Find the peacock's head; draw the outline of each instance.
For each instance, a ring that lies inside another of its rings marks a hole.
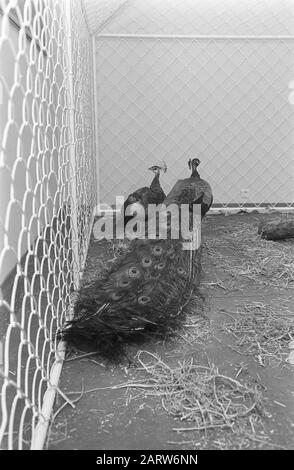
[[[189,169],[197,168],[201,162],[199,159],[200,158],[195,157],[197,158],[190,159],[192,158],[189,159],[188,164]]]
[[[166,161],[162,161],[162,162],[156,165],[154,165],[148,168],[148,170],[152,171],[155,174],[160,175],[160,173],[162,170],[164,174],[167,170],[167,166],[165,162]]]

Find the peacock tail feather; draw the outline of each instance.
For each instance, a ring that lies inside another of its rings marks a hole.
[[[148,218],[148,230],[153,231],[147,239],[136,239],[130,242],[127,252],[123,253],[103,275],[84,284],[78,292],[74,308],[74,318],[65,325],[62,335],[68,344],[83,349],[85,344],[105,358],[118,362],[126,351],[125,346],[129,343],[148,339],[157,335],[164,337],[177,329],[184,317],[194,292],[198,287],[201,272],[200,249],[183,249],[185,240],[172,238],[173,228],[177,227],[182,219],[181,204],[189,205],[190,225],[193,218],[193,204],[200,204],[202,218],[210,208],[212,201],[212,193],[210,185],[201,179],[197,170],[200,160],[196,157],[188,165],[193,168],[190,178],[178,180],[164,201],[162,212],[168,214],[167,205],[176,204],[180,210],[162,221],[158,227],[154,222],[158,219],[156,214]],[[141,188],[133,198],[144,206],[155,202],[157,205],[160,201],[153,201],[154,193],[151,188]],[[160,187],[158,173],[151,185]],[[144,232],[144,223],[136,221],[138,228],[141,224]],[[160,237],[165,231],[168,238]]]
[[[77,294],[74,309],[74,318],[66,324],[62,334],[69,346],[85,350],[85,348],[96,351],[105,358],[112,361],[119,361],[124,354],[126,344],[145,340],[155,336],[164,337],[178,328],[185,315],[187,305],[199,282],[200,274],[200,252],[183,250],[181,240],[136,240],[132,241],[127,253],[121,255],[108,271],[99,279],[94,279],[84,284]]]

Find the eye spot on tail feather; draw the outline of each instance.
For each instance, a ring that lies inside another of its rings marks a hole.
[[[163,251],[162,247],[158,245],[159,246],[155,246],[152,251],[154,255],[159,257],[160,256],[162,255]]]
[[[139,269],[136,267],[134,266],[130,268],[129,267],[128,274],[130,278],[139,278],[141,274]]]
[[[140,295],[142,296],[138,297],[138,302],[140,305],[144,305],[148,304],[151,300],[151,298],[150,297],[145,295]]]
[[[178,267],[177,269],[177,273],[180,274],[178,275],[185,278],[187,275],[186,271],[181,267]]]
[[[130,286],[130,281],[127,279],[122,279],[124,280],[120,280],[118,284],[119,286],[120,287],[125,288]]]
[[[146,268],[149,267],[153,266],[152,265],[152,259],[148,257],[144,257],[142,260],[142,266]]]
[[[162,262],[158,264],[157,265],[157,269],[160,271],[164,269],[165,268],[165,264],[166,263]]]
[[[117,301],[121,299],[122,298],[122,294],[119,292],[113,292],[110,296],[112,300]]]

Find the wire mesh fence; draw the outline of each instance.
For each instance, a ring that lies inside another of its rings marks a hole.
[[[148,175],[143,170],[159,159],[164,159],[168,165],[168,170],[161,182],[166,193],[171,189],[177,178],[185,178],[188,174],[187,159],[199,154],[201,162],[200,174],[211,183],[214,189],[214,207],[222,208],[263,207],[283,207],[287,209],[294,207],[294,189],[293,185],[294,163],[293,157],[294,147],[292,119],[293,107],[289,101],[289,85],[293,76],[293,39],[282,39],[278,37],[211,37],[185,37],[106,34],[102,33],[96,40],[97,68],[97,78],[99,94],[100,163],[101,173],[101,198],[104,202],[114,204],[114,194],[128,194],[137,187],[145,186]]]
[[[92,42],[88,30],[81,1],[37,0],[16,1],[0,0],[0,182],[1,201],[0,208],[0,342],[1,419],[0,436],[1,448],[30,448],[38,422],[49,419],[43,414],[44,397],[49,389],[56,388],[50,377],[52,366],[58,358],[56,335],[68,311],[72,291],[77,287],[85,259],[96,198],[95,164],[94,155]]]

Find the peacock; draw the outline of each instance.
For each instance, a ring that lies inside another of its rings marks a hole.
[[[203,218],[209,210],[213,202],[213,196],[211,187],[209,183],[200,177],[197,169],[200,163],[201,163],[198,157],[192,159],[189,159],[188,164],[189,169],[192,170],[191,176],[189,178],[178,180],[172,190],[168,195],[164,202],[166,206],[173,204],[189,204],[192,209],[193,204],[201,204],[201,217]]]
[[[157,236],[151,239],[142,238],[132,239],[127,251],[112,263],[99,278],[89,280],[83,284],[78,292],[74,307],[74,318],[67,322],[61,335],[70,347],[95,351],[102,357],[112,362],[121,362],[126,354],[126,345],[155,337],[164,337],[175,332],[180,325],[198,288],[201,272],[200,249],[191,250],[183,249],[184,240],[180,233],[178,240],[168,236],[172,228],[170,223],[166,223],[167,235],[165,239],[159,237],[160,230],[156,231]],[[200,160],[194,160],[188,165],[192,167],[191,177],[177,182],[164,201],[164,207],[171,203],[179,205],[183,202],[191,207],[195,200],[209,205],[206,196],[207,187],[195,172]],[[197,190],[197,183],[201,189]]]
[[[165,162],[162,162],[162,164],[154,165],[147,169],[154,173],[154,177],[151,183],[150,187],[143,187],[130,194],[124,203],[122,210],[122,214],[124,217],[124,227],[135,216],[136,210],[140,206],[144,209],[147,219],[147,210],[148,204],[155,204],[157,205],[163,202],[166,196],[161,186],[160,181],[160,175],[161,171],[166,172],[167,170],[167,166]],[[126,209],[128,208],[134,213],[131,215],[126,214]]]

